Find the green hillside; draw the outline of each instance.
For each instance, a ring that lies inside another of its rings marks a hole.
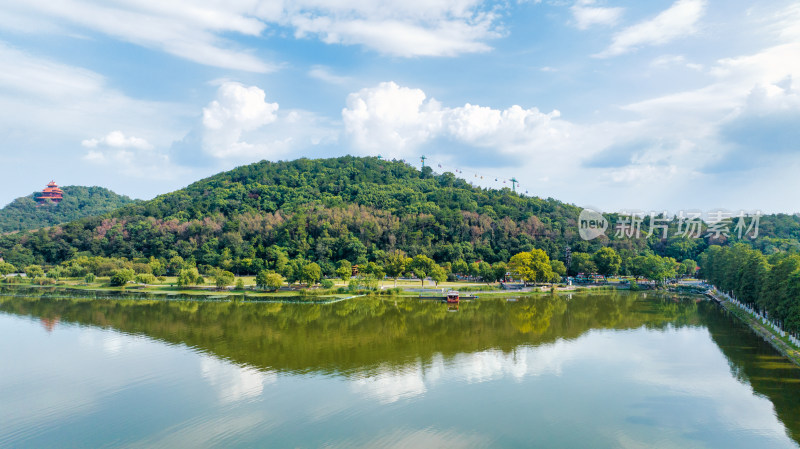
[[[134,201],[126,196],[122,196],[102,187],[67,186],[63,188],[63,201],[57,204],[48,201],[40,205],[35,199],[37,192],[25,197],[18,198],[0,210],[0,233],[28,230],[51,226],[76,220],[84,217],[104,214],[126,205],[130,204]]]
[[[341,259],[360,264],[370,261],[382,262],[386,254],[398,248],[411,256],[423,253],[439,263],[465,261],[507,262],[512,255],[535,248],[544,250],[550,258],[564,260],[564,249],[568,244],[574,253],[591,253],[606,245],[615,248],[625,260],[646,251],[680,260],[694,259],[709,246],[709,240],[671,237],[661,240],[658,235],[637,239],[615,238],[612,232],[590,242],[580,240],[577,223],[580,208],[552,199],[521,196],[509,189],[495,190],[474,187],[450,173],[436,174],[428,167],[421,171],[402,162],[345,156],[340,158],[254,163],[201,180],[185,188],[96,217],[85,218],[44,231],[0,237],[0,255],[17,266],[32,264],[57,264],[78,255],[170,260],[176,256],[200,265],[222,267],[240,274],[253,274],[265,268],[275,269],[289,262],[316,261],[329,276]],[[781,215],[762,218],[761,233],[754,246],[768,253],[780,250],[797,250],[800,221],[797,216]],[[718,243],[727,244],[736,241],[732,238]]]

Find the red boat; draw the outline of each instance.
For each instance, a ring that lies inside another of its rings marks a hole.
[[[448,291],[446,297],[446,302],[449,303],[459,303],[459,292],[457,291]]]

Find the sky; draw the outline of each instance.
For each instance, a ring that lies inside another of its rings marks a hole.
[[[437,0],[301,0],[295,1],[221,0],[4,0],[0,14],[0,206],[42,188],[52,179],[60,185],[98,185],[135,198],[148,199],[224,170],[254,162],[356,155],[401,159],[419,167],[422,154],[436,172],[450,171],[479,186],[508,188],[513,177],[520,192],[606,211],[759,210],[765,212],[800,212],[800,6],[796,1],[686,0],[533,0],[523,1]]]

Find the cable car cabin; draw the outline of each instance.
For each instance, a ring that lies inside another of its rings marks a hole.
[[[446,297],[446,302],[449,303],[459,303],[459,292],[457,291],[448,291]]]

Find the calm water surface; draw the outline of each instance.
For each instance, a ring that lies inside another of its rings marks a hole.
[[[0,447],[389,447],[796,448],[800,439],[800,371],[713,304],[670,294],[606,293],[548,297],[483,299],[452,309],[445,304],[381,298],[362,298],[329,305],[26,298],[0,296]]]

